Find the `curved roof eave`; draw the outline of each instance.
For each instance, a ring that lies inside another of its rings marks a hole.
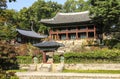
[[[37,33],[34,31],[30,31],[18,29],[16,29],[20,34],[28,37],[37,38],[46,38],[48,36],[46,35],[41,35]]]
[[[83,12],[68,13],[57,13],[56,16],[50,19],[41,19],[41,21],[39,22],[46,24],[60,24],[71,23],[82,22],[91,21],[89,14],[89,11],[85,11]]]

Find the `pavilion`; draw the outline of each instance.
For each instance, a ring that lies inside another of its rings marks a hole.
[[[48,27],[50,27],[49,34],[51,40],[72,40],[87,39],[96,39],[98,36],[99,31],[98,28],[93,22],[90,18],[89,13],[89,11],[85,11],[83,12],[67,13],[57,13],[56,16],[50,19],[41,19],[41,21],[40,22]]]
[[[43,63],[46,63],[47,62],[46,58],[46,54],[47,52],[51,52],[52,51],[53,52],[59,48],[60,47],[65,46],[61,43],[60,43],[53,41],[44,41],[40,43],[33,44],[33,46],[40,48],[41,51],[42,49],[43,59]]]
[[[16,29],[18,33],[17,37],[17,41],[20,43],[29,43],[29,42],[33,44],[40,42],[42,41],[40,40],[47,38],[47,35],[45,35],[39,34],[32,30],[28,30]]]

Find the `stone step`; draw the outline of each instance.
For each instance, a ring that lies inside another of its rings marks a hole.
[[[46,64],[44,63],[40,66],[39,71],[42,72],[50,72],[52,68],[52,65],[50,64]]]

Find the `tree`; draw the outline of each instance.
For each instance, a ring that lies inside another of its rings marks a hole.
[[[55,16],[55,14],[61,10],[62,6],[62,5],[55,2],[50,1],[46,2],[43,0],[39,0],[35,2],[35,4],[34,2],[32,6],[28,8],[24,8],[21,10],[20,11],[18,14],[19,27],[23,29],[29,29],[30,31],[31,23],[32,20],[33,24],[34,27],[33,28],[36,32],[43,33],[47,33],[48,28],[45,26],[41,25],[41,23],[39,21],[44,18],[50,18],[54,16]]]
[[[63,7],[65,12],[74,12],[75,11],[77,7],[76,8],[77,1],[73,0],[67,0],[64,5]]]
[[[113,31],[113,30],[115,31],[119,31],[120,29],[119,23],[120,23],[120,4],[119,0],[90,0],[91,5],[90,14],[91,15],[93,16],[91,17],[96,24],[98,26],[99,26],[100,31],[101,29],[101,34],[106,33]],[[114,30],[116,28],[119,28],[119,29]]]
[[[0,16],[2,14],[2,10],[6,8],[7,6],[6,2],[7,4],[7,0],[1,0],[0,1]],[[10,2],[14,1],[15,2],[17,0],[8,0]]]
[[[16,16],[17,16],[15,11],[13,10],[5,10],[2,12],[4,12],[3,16],[6,20],[0,23],[0,39],[3,40],[8,40],[15,39],[16,35],[16,22],[17,24],[16,20]]]
[[[63,12],[79,12],[89,10],[90,3],[88,2],[90,1],[80,0],[67,0],[63,6]]]

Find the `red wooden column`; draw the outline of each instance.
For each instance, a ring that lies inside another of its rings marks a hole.
[[[66,40],[69,40],[68,33],[68,26],[66,29]]]
[[[50,39],[51,41],[52,39],[52,30],[51,28],[49,32],[50,36],[49,35]]]
[[[42,53],[43,61],[42,59],[43,63],[44,63],[48,62],[46,60],[46,52],[42,51]]]
[[[57,40],[59,40],[59,30],[57,28],[57,35],[56,33],[57,37]]]
[[[96,38],[96,26],[94,24],[94,38]]]
[[[86,35],[88,40],[88,30],[89,30],[87,25],[86,28]]]
[[[76,27],[76,39],[78,39],[78,27]]]

